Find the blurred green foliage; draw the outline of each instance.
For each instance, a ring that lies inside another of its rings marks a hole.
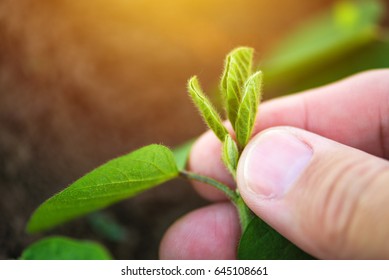
[[[383,2],[376,0],[361,0],[359,1],[339,1],[328,11],[306,22],[289,36],[280,42],[278,47],[270,53],[260,67],[265,72],[265,87],[271,91],[289,93],[303,90],[325,84],[364,70],[389,67],[389,39],[380,23],[384,14],[385,7]]]
[[[193,139],[192,139],[176,147],[172,150],[178,169],[181,170],[185,169],[189,156],[192,146],[195,140]]]
[[[54,236],[42,239],[34,243],[24,250],[20,259],[23,260],[108,260],[112,259],[110,253],[100,244],[90,241],[80,241],[65,237]]]
[[[125,242],[128,237],[128,233],[126,228],[122,225],[117,222],[114,217],[103,211],[98,211],[100,212],[95,212],[87,216],[87,220],[92,229],[99,234],[99,235],[112,242]]]

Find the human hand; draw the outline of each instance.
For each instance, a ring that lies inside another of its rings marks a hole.
[[[243,152],[237,169],[237,186],[244,200],[253,212],[306,252],[320,259],[389,259],[389,253],[389,142],[389,70],[377,70],[360,74],[328,86],[266,102],[260,106],[259,115],[253,138]],[[240,234],[239,222],[234,207],[224,199],[223,194],[213,188],[196,182],[194,186],[199,193],[215,203],[186,215],[175,223],[165,234],[160,247],[160,258],[165,259],[236,259],[236,249]],[[221,162],[221,143],[211,132],[207,132],[194,144],[189,162],[189,168],[193,171],[216,179],[233,187],[234,182]]]

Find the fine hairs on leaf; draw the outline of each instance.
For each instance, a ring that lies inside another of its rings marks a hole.
[[[235,180],[236,178],[236,171],[239,158],[239,152],[236,143],[229,134],[228,135],[227,134],[223,143],[222,154],[222,159],[224,164],[227,168]]]
[[[186,162],[192,144],[187,144],[180,147],[173,152],[165,146],[159,145],[150,145],[108,162],[85,175],[63,190],[42,203],[33,214],[27,225],[27,231],[33,233],[47,230],[76,218],[109,206],[119,201],[127,199],[167,181],[171,180],[179,176],[208,184],[223,192],[226,196],[236,207],[241,225],[242,235],[238,256],[242,258],[306,258],[305,254],[254,215],[244,202],[239,192],[214,179],[185,170]],[[262,71],[252,72],[253,48],[239,47],[230,52],[225,61],[225,67],[220,84],[220,91],[229,121],[232,125],[234,132],[230,135],[218,113],[203,92],[195,75],[188,82],[188,91],[190,96],[205,122],[222,143],[221,153],[222,161],[235,180],[238,163],[241,154],[251,137],[261,97]],[[61,238],[55,238],[38,243],[24,253],[23,258],[55,258],[55,254],[44,255],[46,248],[67,248],[74,258],[109,258],[99,246],[71,241]],[[85,252],[90,248],[98,255],[90,256]]]
[[[219,115],[203,92],[199,84],[198,80],[196,76],[193,76],[188,82],[188,90],[194,103],[198,109],[201,115],[208,126],[215,134],[222,142],[228,133],[227,129],[225,128]]]
[[[225,63],[225,68],[221,79],[220,86],[221,93],[223,97],[228,118],[234,128],[238,112],[244,89],[243,88],[244,84],[248,78],[251,74],[252,68],[253,49],[245,47],[239,47],[230,52],[227,56]]]
[[[247,144],[250,138],[255,122],[259,104],[261,97],[262,72],[258,71],[248,78],[244,86],[244,92],[241,103],[239,108],[235,125],[235,130],[239,148],[244,148]]]

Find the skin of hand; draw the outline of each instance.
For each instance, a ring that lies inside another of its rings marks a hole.
[[[362,73],[330,85],[305,92],[264,102],[260,107],[253,137],[240,158],[237,173],[237,186],[244,200],[252,211],[286,237],[308,253],[320,259],[389,259],[389,142],[389,70],[375,70]],[[208,186],[195,182],[194,187],[204,197],[214,202],[211,206],[193,211],[175,222],[166,233],[160,245],[160,258],[165,259],[234,259],[240,234],[239,222],[235,209],[220,192]],[[214,178],[232,187],[234,182],[221,162],[221,143],[211,132],[207,132],[193,145],[188,167],[194,172]]]

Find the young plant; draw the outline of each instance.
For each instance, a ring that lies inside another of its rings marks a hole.
[[[97,168],[78,180],[67,188],[45,201],[33,214],[27,225],[27,231],[33,233],[46,230],[81,216],[106,207],[114,203],[134,196],[157,185],[180,176],[187,179],[199,181],[211,185],[224,193],[236,207],[240,220],[242,235],[237,253],[238,257],[244,259],[298,259],[310,257],[303,252],[254,215],[246,205],[238,192],[211,178],[185,170],[185,165],[181,158],[186,155],[181,149],[179,162],[172,151],[166,147],[159,145],[150,145],[113,160]],[[196,76],[189,79],[188,84],[189,93],[205,122],[222,143],[222,159],[228,171],[236,179],[236,170],[240,155],[251,137],[261,97],[262,71],[252,71],[253,49],[245,47],[239,47],[230,52],[227,56],[223,73],[220,84],[220,89],[227,117],[232,126],[236,140],[232,137],[224,125],[220,116],[202,90]]]

